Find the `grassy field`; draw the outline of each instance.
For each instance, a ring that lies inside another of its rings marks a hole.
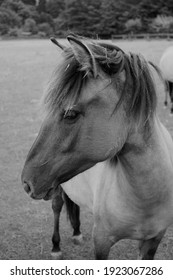
[[[47,40],[27,40],[23,41],[0,41],[0,259],[49,259],[51,248],[51,238],[53,227],[53,216],[50,202],[40,201],[35,201],[29,198],[23,190],[20,180],[21,171],[28,151],[34,140],[41,123],[41,119],[38,105],[47,81],[59,59],[62,54]],[[60,232],[62,241],[61,246],[65,259],[94,259],[92,240],[91,238],[92,222],[92,216],[86,211],[82,210],[81,216],[82,230],[85,240],[83,246],[75,246],[71,240],[72,231],[70,226],[66,219],[65,211],[62,211]],[[171,41],[160,41],[117,41],[116,44],[125,50],[140,53],[157,64],[164,49],[172,44]],[[136,259],[138,255],[138,247],[136,241],[123,240],[115,245],[112,249],[109,258],[112,259]],[[160,246],[156,255],[156,259],[173,259],[173,228],[169,228]],[[162,121],[168,127],[173,137],[173,118],[169,116],[169,110],[163,108],[164,95],[162,86],[160,86],[160,91],[158,94],[158,112]]]

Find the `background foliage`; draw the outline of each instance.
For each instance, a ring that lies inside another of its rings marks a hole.
[[[130,33],[137,33],[148,32],[152,33],[163,32],[173,32],[173,0],[90,0],[0,0],[0,35],[20,36],[20,34],[46,36],[54,35],[59,36],[65,36],[69,31],[88,36],[98,36],[102,38],[108,38],[115,34]]]

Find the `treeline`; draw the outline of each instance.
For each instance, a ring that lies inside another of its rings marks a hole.
[[[173,32],[173,0],[0,0],[0,35],[19,36],[22,34],[45,37],[53,34],[57,36],[65,36],[69,31],[88,36],[98,36],[102,38],[108,38],[115,34],[130,33],[141,33],[148,32],[152,33],[163,32]]]

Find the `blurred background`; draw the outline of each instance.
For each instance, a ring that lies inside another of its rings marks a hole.
[[[87,0],[0,0],[0,36],[13,37],[28,37],[30,36],[38,38],[53,35],[64,37],[68,31],[75,32],[79,34],[91,37],[96,37],[108,39],[118,35],[138,35],[143,33],[158,34],[173,33],[173,0]]]

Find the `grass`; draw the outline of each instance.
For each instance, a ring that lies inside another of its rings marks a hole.
[[[27,154],[35,138],[41,123],[41,118],[39,115],[39,101],[45,88],[46,82],[49,78],[53,69],[60,59],[61,54],[56,47],[47,40],[23,40],[19,41],[0,41],[0,83],[1,87],[0,96],[0,191],[0,259],[49,259],[51,248],[51,238],[53,227],[53,216],[50,202],[30,200],[23,190],[20,180],[21,171]],[[91,235],[92,225],[92,217],[86,210],[82,210],[81,216],[82,230],[85,240],[84,245],[80,247],[72,244],[71,239],[72,231],[70,226],[66,219],[65,211],[62,212],[60,230],[62,242],[61,246],[65,259],[94,259]],[[141,53],[147,58],[158,64],[161,55],[165,48],[172,43],[168,41],[117,41],[116,44],[125,50]],[[136,241],[123,240],[113,247],[110,254],[110,259],[136,259],[138,254],[137,243]],[[170,228],[164,238],[158,250],[156,257],[158,259],[173,259],[171,252],[173,241],[173,234]],[[158,113],[163,122],[168,128],[173,136],[173,128],[172,124],[173,120],[169,115],[169,109],[163,109],[163,104],[164,96],[162,87],[161,86],[158,98]]]

